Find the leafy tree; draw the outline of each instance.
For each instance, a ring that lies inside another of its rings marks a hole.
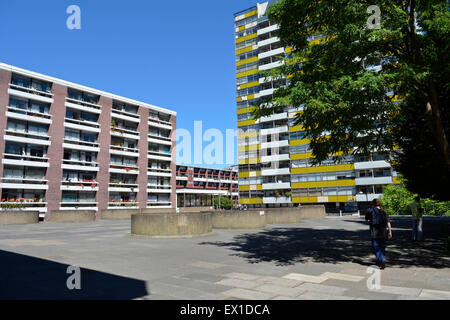
[[[296,124],[304,126],[306,137],[310,139],[315,164],[321,163],[331,155],[342,154],[364,155],[393,149],[398,138],[400,119],[409,108],[414,108],[416,114],[424,114],[424,122],[428,135],[433,141],[433,149],[443,161],[433,162],[432,171],[450,173],[449,121],[445,111],[448,105],[449,88],[448,79],[450,72],[449,54],[450,34],[450,11],[449,1],[429,0],[381,1],[377,4],[381,11],[380,29],[369,28],[368,20],[373,12],[367,11],[374,1],[321,0],[320,2],[307,0],[283,0],[269,7],[269,19],[279,25],[279,37],[285,47],[293,47],[291,55],[282,66],[266,74],[276,80],[288,78],[287,86],[276,89],[271,100],[262,102],[252,115],[256,118],[269,115],[286,106],[304,106],[303,112],[297,114]],[[318,35],[322,35],[324,41],[311,46],[309,40]],[[369,67],[381,64],[381,70]],[[335,161],[339,161],[339,156],[334,156]],[[414,177],[409,175],[411,183]]]
[[[233,205],[233,201],[226,197],[220,196],[220,209],[222,209],[222,208],[227,210],[231,209]],[[216,209],[219,208],[219,197],[215,197],[214,200],[214,206]]]
[[[383,187],[383,195],[380,200],[381,200],[382,206],[389,214],[394,215],[398,213],[402,215],[407,215],[411,214],[409,210],[408,205],[413,201],[416,194],[409,191],[403,186],[388,185]],[[441,202],[427,198],[423,198],[425,199],[421,199],[421,205],[424,209],[424,215],[437,215],[446,214],[450,213],[450,202]]]

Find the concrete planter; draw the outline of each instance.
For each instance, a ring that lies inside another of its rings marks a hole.
[[[299,207],[299,208],[301,212],[301,218],[304,219],[319,219],[324,218],[326,217],[326,213],[325,206],[323,205],[306,205]]]
[[[106,220],[130,220],[132,215],[135,214],[139,214],[139,209],[126,209],[122,210],[103,210],[101,213],[101,219]]]
[[[210,213],[171,214],[159,214],[156,213],[152,214],[135,214],[131,216],[131,234],[133,235],[155,237],[183,237],[200,236],[210,234],[212,231],[212,222]]]
[[[47,219],[47,221],[52,222],[91,222],[96,221],[96,211],[84,210],[70,210],[66,211],[62,210],[60,211],[52,211]]]
[[[140,212],[140,213],[145,214],[174,214],[176,213],[176,209],[172,208],[148,208],[146,209],[142,209]]]
[[[214,229],[258,229],[263,228],[267,225],[266,219],[266,215],[261,215],[259,211],[221,211],[219,212],[212,212],[212,223]]]
[[[35,224],[39,223],[39,212],[37,211],[0,211],[0,225],[14,225],[31,224]]]
[[[266,220],[267,224],[288,224],[297,223],[301,221],[302,219],[302,210],[299,208],[288,208],[276,209],[270,208],[272,209],[265,209]]]

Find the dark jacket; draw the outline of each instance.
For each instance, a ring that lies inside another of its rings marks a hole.
[[[369,221],[371,234],[372,239],[386,239],[388,235],[387,225],[390,221],[389,216],[386,211],[374,207],[370,208],[366,211],[365,217],[365,221]]]

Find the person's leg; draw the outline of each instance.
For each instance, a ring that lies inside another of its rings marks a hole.
[[[417,240],[417,220],[413,218],[412,221],[412,240],[415,241]]]
[[[374,252],[376,259],[376,264],[378,265],[380,264],[382,260],[382,256],[381,249],[379,245],[379,243],[377,239],[372,239],[372,244]]]
[[[423,239],[423,228],[422,230],[423,224],[423,218],[420,218],[417,222],[417,240],[422,241]]]

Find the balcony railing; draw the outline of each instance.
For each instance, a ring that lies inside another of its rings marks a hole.
[[[52,98],[53,96],[53,94],[49,91],[42,91],[35,89],[37,88],[28,87],[17,85],[10,83],[9,86],[13,89],[31,94],[33,94],[41,96],[48,98]]]
[[[17,114],[29,116],[38,117],[46,119],[51,119],[52,117],[52,115],[47,113],[42,113],[37,111],[33,111],[28,109],[24,109],[8,106],[7,108],[9,112],[15,113]]]

